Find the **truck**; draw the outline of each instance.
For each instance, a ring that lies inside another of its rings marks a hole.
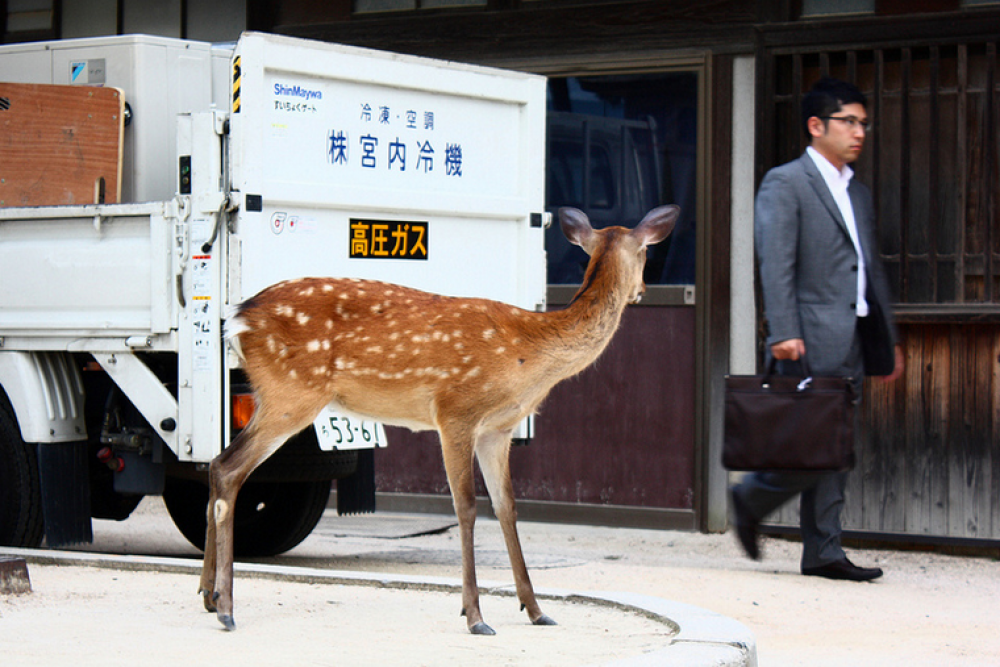
[[[0,46],[0,291],[0,545],[53,548],[93,541],[93,519],[125,520],[145,496],[160,496],[180,532],[198,548],[205,542],[208,464],[251,419],[254,405],[236,354],[224,341],[225,318],[232,308],[274,282],[307,275],[370,278],[450,295],[484,297],[539,311],[546,307],[544,234],[552,216],[544,211],[545,78],[533,75],[248,31],[233,45],[136,35]],[[387,446],[385,428],[326,410],[254,473],[239,495],[235,550],[242,556],[276,555],[295,546],[313,530],[329,501],[335,479],[339,513],[374,511],[376,449]],[[111,126],[102,135],[93,127],[99,120]],[[531,425],[524,423],[517,437],[529,438]]]

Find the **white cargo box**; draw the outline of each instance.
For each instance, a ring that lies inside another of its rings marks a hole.
[[[180,113],[208,111],[213,104],[225,109],[229,95],[229,63],[232,47],[214,47],[209,43],[143,35],[127,35],[17,44],[0,46],[0,81],[19,83],[106,86],[123,89],[132,118],[126,128],[123,154],[121,202],[162,201],[173,197],[175,178],[176,115]]]
[[[234,57],[237,96],[231,114],[232,189],[241,192],[239,222],[233,241],[229,299],[235,303],[282,279],[305,275],[362,277],[390,281],[444,294],[487,297],[532,309],[545,307],[545,261],[543,243],[545,119],[545,79],[538,76],[248,32],[239,40]]]

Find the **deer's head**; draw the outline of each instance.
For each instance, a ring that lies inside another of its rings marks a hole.
[[[581,292],[590,284],[598,267],[607,268],[613,265],[616,275],[614,280],[626,290],[628,302],[635,304],[646,290],[642,277],[646,259],[646,248],[665,239],[672,231],[681,210],[677,205],[666,205],[654,209],[645,216],[638,226],[631,230],[616,226],[596,230],[592,227],[586,214],[575,208],[569,207],[558,209],[561,228],[569,241],[581,247],[591,258],[584,280]]]

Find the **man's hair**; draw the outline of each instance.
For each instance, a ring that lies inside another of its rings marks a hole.
[[[867,98],[857,87],[849,83],[829,77],[823,77],[815,83],[811,89],[803,98],[801,103],[802,125],[805,134],[809,137],[808,122],[809,118],[829,116],[839,111],[843,105],[857,103],[867,108]]]

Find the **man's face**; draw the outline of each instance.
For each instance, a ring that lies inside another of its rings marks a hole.
[[[866,138],[865,126],[868,122],[867,111],[863,105],[856,103],[844,104],[839,111],[824,119],[813,117],[809,119],[808,125],[812,139],[812,146],[838,168],[853,162],[859,157]]]

